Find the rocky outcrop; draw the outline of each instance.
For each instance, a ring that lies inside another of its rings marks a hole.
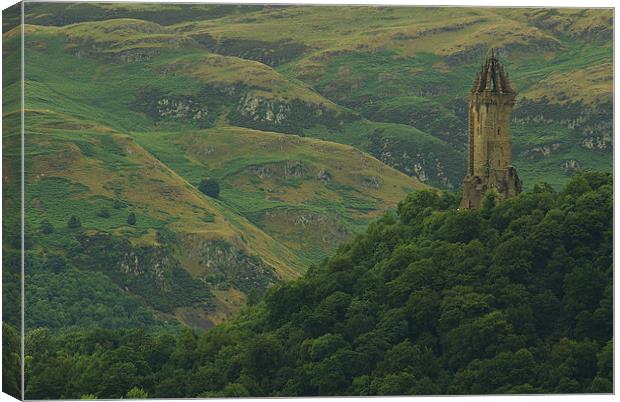
[[[65,48],[68,53],[79,58],[93,58],[115,64],[127,64],[147,61],[160,55],[165,48],[176,48],[198,46],[192,39],[187,37],[170,35],[166,37],[158,36],[148,39],[141,39],[137,42],[125,41],[121,42],[115,41],[94,41],[90,38],[74,37],[69,36]],[[157,42],[157,46],[152,45]]]
[[[434,145],[415,142],[413,138],[410,142],[401,138],[393,138],[379,130],[369,134],[369,152],[379,160],[410,176],[416,177],[421,181],[437,187],[453,189],[459,186],[463,169],[465,165],[465,157],[447,145],[442,148],[435,148]]]
[[[147,87],[139,91],[131,107],[135,110],[145,114],[155,123],[166,121],[172,121],[186,124],[192,123],[201,128],[211,127],[223,106],[221,101],[223,96],[211,96],[210,92],[204,90],[194,95],[178,95],[165,92],[155,88]]]
[[[383,186],[384,182],[382,178],[378,176],[371,176],[359,175],[357,178],[363,187],[376,190],[380,190]]]
[[[524,125],[529,123],[546,124],[559,124],[570,129],[572,137],[576,139],[577,143],[584,148],[591,150],[608,151],[612,150],[613,144],[613,105],[607,102],[588,105],[581,102],[570,102],[563,104],[555,103],[544,97],[536,101],[528,99],[521,100],[513,116],[512,123]]]
[[[145,246],[134,246],[127,239],[116,237],[108,233],[99,232],[77,236],[78,245],[70,250],[69,257],[76,266],[103,272],[122,288],[140,296],[150,305],[157,310],[165,312],[170,312],[177,307],[190,306],[197,304],[208,305],[212,299],[212,295],[207,284],[194,278],[182,268],[178,261],[173,255],[171,247],[165,244]]]
[[[221,288],[232,286],[247,294],[254,289],[262,293],[272,284],[279,280],[273,268],[268,265],[258,256],[250,256],[242,249],[230,243],[220,240],[206,239],[198,234],[184,234],[179,236],[183,248],[182,252],[184,257],[200,267],[199,277],[212,287]]]
[[[581,140],[581,144],[584,148],[592,150],[602,150],[611,149],[613,145],[613,139],[610,133],[606,133],[599,136],[595,136],[587,137]]]
[[[162,118],[170,117],[174,119],[179,119],[199,121],[207,120],[206,119],[209,113],[208,109],[205,105],[195,104],[192,99],[188,100],[175,98],[163,97],[157,101],[157,113]]]
[[[304,165],[301,161],[290,160],[283,162],[251,166],[247,168],[247,173],[256,176],[261,179],[273,178],[278,179],[300,178],[309,175],[309,168]]]
[[[326,184],[330,183],[332,179],[332,175],[329,171],[325,169],[322,169],[317,173],[316,178],[325,184]]]
[[[304,129],[320,124],[336,129],[346,122],[352,121],[360,117],[351,113],[340,111],[321,103],[309,103],[300,99],[269,98],[257,95],[253,92],[249,92],[239,98],[234,109],[229,116],[230,122],[243,127],[286,133],[301,134]]]
[[[274,208],[266,211],[260,219],[261,225],[265,227],[286,242],[294,242],[302,249],[307,249],[312,245],[318,246],[314,252],[319,252],[324,256],[335,249],[344,242],[351,239],[352,235],[346,227],[339,222],[339,217],[335,214],[325,214],[307,210],[288,208]]]

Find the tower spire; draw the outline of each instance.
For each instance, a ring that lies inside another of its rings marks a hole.
[[[472,89],[472,93],[477,92],[491,91],[501,93],[515,93],[506,73],[505,73],[504,68],[499,61],[496,56],[497,53],[495,48],[490,48],[485,58],[485,61],[481,67],[480,74],[480,81],[478,81],[478,77],[476,77],[474,85]]]

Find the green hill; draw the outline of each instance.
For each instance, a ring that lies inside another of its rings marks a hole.
[[[28,326],[58,326],[47,316],[49,309],[36,301],[43,278],[53,283],[72,282],[80,271],[98,271],[92,282],[139,297],[143,307],[162,320],[174,320],[205,329],[226,319],[249,299],[260,296],[273,283],[294,278],[365,228],[371,220],[395,206],[408,193],[425,185],[351,146],[291,135],[240,127],[248,116],[234,107],[234,100],[259,96],[268,102],[283,98],[295,100],[299,113],[317,113],[334,119],[333,125],[350,118],[353,113],[325,99],[303,83],[291,81],[266,65],[254,61],[209,53],[191,38],[184,39],[158,23],[132,19],[118,19],[59,27],[27,25],[25,56],[28,60],[26,76],[26,228],[31,247],[27,257],[35,267],[27,294],[32,295]],[[16,103],[18,86],[8,77],[5,81],[5,122],[12,124],[20,119],[10,102]],[[80,296],[74,295],[51,301],[74,313],[56,320],[70,326],[84,324],[75,308]],[[198,185],[204,178],[216,179],[223,190],[217,200],[199,192]],[[7,164],[5,185],[17,194],[19,175]],[[4,33],[5,48],[16,48],[19,39],[17,28]],[[153,320],[134,318],[110,326],[140,325]],[[20,148],[6,129],[6,150]],[[3,226],[11,232],[18,222],[8,216]],[[44,268],[59,261],[62,269],[51,273]],[[67,227],[71,218],[77,227]],[[18,202],[9,194],[6,201]],[[270,128],[268,118],[262,129]],[[280,121],[277,109],[273,119]]]
[[[13,13],[7,13],[3,27],[3,105],[4,311],[7,349],[19,344],[12,327],[19,328],[20,237],[20,78],[18,68],[22,27],[24,35],[25,209],[25,307],[29,357],[44,349],[41,360],[28,360],[28,396],[77,398],[88,392],[97,397],[170,396],[535,392],[609,391],[609,179],[613,151],[613,13],[611,9],[249,6],[199,4],[25,3],[25,27]],[[495,47],[519,94],[511,125],[514,161],[527,192],[516,200],[477,213],[452,210],[466,169],[467,93],[485,53]],[[517,378],[502,378],[512,360],[534,369],[516,366]],[[211,330],[204,336],[180,331],[183,326]],[[18,356],[7,354],[6,367],[18,367]],[[384,217],[402,201],[398,218]],[[441,197],[424,189],[451,190]],[[152,344],[150,356],[138,346]],[[241,313],[233,323],[218,325]]]
[[[26,200],[27,328],[47,327],[55,331],[97,326],[113,329],[141,326],[162,331],[179,330],[177,321],[202,330],[223,322],[247,303],[255,303],[276,283],[297,278],[351,240],[413,191],[432,187],[457,191],[465,172],[468,90],[488,48],[495,47],[519,93],[512,123],[514,162],[528,191],[543,180],[558,189],[576,173],[585,169],[612,170],[612,10],[582,9],[261,6],[91,3],[27,3],[24,8]],[[19,283],[19,132],[19,70],[8,68],[3,76],[4,206],[10,212],[3,221],[6,288]],[[14,16],[8,14],[3,27],[4,65],[18,66],[20,31]],[[197,190],[205,179],[217,182],[220,192],[215,197]],[[7,322],[17,325],[20,311],[6,302]],[[7,302],[16,294],[5,291]]]
[[[34,345],[26,393],[31,398],[76,398],[86,393],[101,398],[118,398],[136,386],[151,397],[207,397],[353,395],[517,394],[562,393],[609,393],[613,391],[613,226],[612,175],[600,173],[577,174],[559,194],[548,186],[537,186],[533,191],[496,206],[490,196],[481,211],[457,211],[455,194],[422,191],[411,194],[398,206],[398,216],[387,215],[369,227],[368,231],[301,278],[270,289],[263,302],[244,310],[240,316],[202,335],[188,330],[176,336],[147,334],[143,329],[117,332],[78,331],[56,336],[46,333],[30,334],[25,345]],[[54,351],[34,349],[43,338],[54,345]]]
[[[464,172],[465,160],[467,92],[486,51],[494,46],[509,72],[519,94],[512,124],[516,165],[528,188],[542,180],[559,187],[578,169],[609,169],[612,151],[612,11],[604,9],[550,9],[387,7],[316,7],[95,4],[82,5],[28,4],[26,22],[48,26],[37,30],[59,38],[61,52],[95,60],[111,63],[115,66],[99,67],[103,79],[107,68],[121,75],[134,68],[153,72],[157,79],[124,81],[147,87],[143,99],[186,103],[199,125],[213,125],[218,116],[234,125],[269,131],[303,134],[358,147],[403,172],[436,187],[458,188]],[[180,119],[176,114],[143,101],[136,109],[159,122]],[[114,102],[128,105],[136,95],[136,89],[126,88]],[[180,83],[179,76],[192,77],[190,86]],[[398,124],[372,128],[375,122]],[[429,135],[439,140],[430,144]]]

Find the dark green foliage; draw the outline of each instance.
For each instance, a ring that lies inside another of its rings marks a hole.
[[[73,229],[81,227],[81,222],[79,218],[74,215],[72,215],[69,219],[67,224],[68,228]]]
[[[80,330],[46,338],[48,353],[34,355],[26,391],[28,398],[75,398],[85,393],[107,398],[123,396],[137,387],[152,397],[365,395],[613,392],[613,358],[612,175],[586,172],[575,177],[562,193],[545,186],[537,186],[535,190],[497,205],[489,198],[480,211],[457,211],[455,194],[418,190],[400,204],[397,217],[386,215],[348,245],[300,279],[272,287],[262,300],[234,320],[200,335],[187,330],[175,337],[127,331]]]
[[[137,220],[136,221],[136,216],[134,212],[130,212],[127,219],[127,223],[130,225],[135,225]]]
[[[2,307],[3,321],[15,327],[21,327],[21,311],[22,307],[21,300],[21,250],[11,250],[4,246],[2,253]]]
[[[3,322],[2,325],[2,391],[18,399],[21,399],[21,364],[20,360],[21,350],[21,337],[19,331],[10,324]]]
[[[197,41],[215,53],[235,56],[246,59],[258,61],[269,66],[275,66],[286,63],[300,56],[307,50],[307,46],[302,43],[292,41],[289,39],[271,42],[255,40],[247,40],[229,39],[217,40],[207,33],[194,36]]]
[[[43,234],[50,234],[54,232],[54,228],[53,225],[47,220],[45,220],[41,223],[40,228],[40,232]]]
[[[208,285],[192,276],[180,266],[167,247],[155,246],[134,247],[127,239],[120,238],[104,233],[100,233],[93,235],[77,236],[77,244],[73,245],[68,255],[72,265],[79,267],[86,267],[90,270],[101,272],[107,276],[122,289],[126,288],[135,294],[141,296],[148,305],[160,311],[171,312],[177,307],[208,303],[212,297]]]
[[[102,208],[97,212],[97,216],[106,219],[110,217],[110,213],[109,212],[106,208]]]
[[[201,192],[208,196],[212,198],[218,198],[220,191],[220,187],[218,182],[214,179],[207,178],[202,180],[199,185],[198,188]]]
[[[56,256],[46,260],[46,269],[28,276],[26,283],[26,326],[27,330],[43,327],[55,330],[67,329],[75,327],[84,329],[94,327],[117,328],[124,328],[136,326],[152,327],[157,325],[157,320],[140,297],[131,296],[124,292],[102,273],[96,272],[83,272],[76,269],[67,267],[66,262]]]
[[[148,398],[148,393],[141,388],[137,387],[134,387],[127,392],[126,397],[128,399],[144,399]]]

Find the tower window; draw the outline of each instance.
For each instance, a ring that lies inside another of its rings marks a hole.
[[[497,132],[498,137],[500,134],[500,130],[498,127]]]

